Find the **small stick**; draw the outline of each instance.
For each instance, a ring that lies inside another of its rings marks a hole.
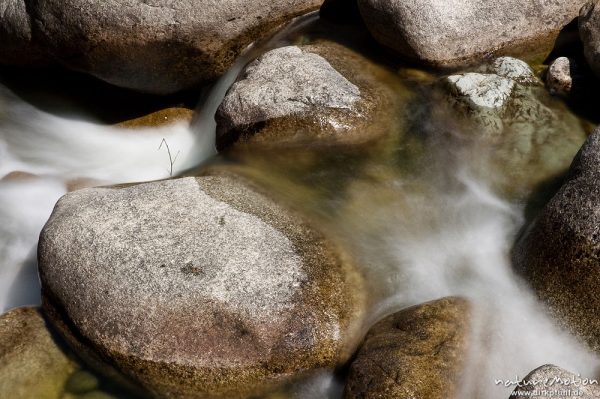
[[[170,175],[172,178],[173,174],[173,166],[175,163],[180,153],[180,151],[178,151],[175,157],[176,158],[172,158],[171,152],[168,144],[165,138],[163,138],[158,149],[159,151],[162,147],[164,142],[164,144],[168,153],[170,164]]]

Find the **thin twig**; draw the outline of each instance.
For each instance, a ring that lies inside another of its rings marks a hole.
[[[172,158],[170,148],[165,138],[163,138],[158,149],[159,151],[162,147],[163,143],[164,143],[168,153],[170,164],[170,176],[173,176],[173,167],[180,153],[180,151],[178,151],[175,157],[176,158]]]

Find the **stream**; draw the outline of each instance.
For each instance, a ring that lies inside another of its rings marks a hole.
[[[362,152],[311,153],[310,149],[286,150],[274,156],[259,152],[231,157],[216,154],[214,115],[227,90],[247,63],[266,50],[309,39],[319,18],[314,14],[297,19],[266,42],[250,47],[212,89],[199,105],[193,122],[126,131],[91,120],[58,116],[35,107],[0,85],[0,177],[19,170],[20,177],[0,180],[0,309],[2,313],[19,306],[40,304],[40,287],[37,274],[36,251],[38,235],[58,199],[67,192],[67,185],[76,180],[90,180],[99,185],[146,181],[191,174],[201,165],[216,164],[242,171],[323,224],[352,250],[364,269],[375,303],[370,313],[368,325],[399,309],[451,295],[467,296],[475,306],[470,357],[459,398],[507,398],[515,387],[496,384],[495,380],[520,379],[539,365],[551,363],[584,375],[595,375],[600,359],[552,321],[529,288],[512,269],[509,251],[526,222],[524,198],[506,194],[494,184],[503,170],[491,164],[487,145],[458,145],[453,137],[430,139],[422,123],[399,125],[402,138]],[[342,384],[337,375],[323,373],[290,389],[291,398],[341,398]],[[163,138],[178,156],[171,172],[169,157],[164,148],[159,149]]]

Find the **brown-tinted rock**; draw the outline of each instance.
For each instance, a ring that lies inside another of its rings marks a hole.
[[[120,127],[133,129],[140,128],[154,127],[179,122],[191,122],[194,115],[194,111],[188,108],[176,107],[159,110],[153,113],[119,123],[115,126]]]
[[[5,181],[26,181],[38,178],[38,176],[34,174],[26,172],[20,171],[14,171],[7,174],[0,179],[0,180]]]
[[[65,182],[67,191],[70,192],[96,186],[102,185],[101,181],[94,179],[82,177],[70,179]]]
[[[248,44],[267,35],[280,25],[294,17],[317,9],[323,0],[232,0],[210,1],[154,0],[148,1],[126,0],[51,0],[41,1],[5,0],[2,5],[2,21],[0,31],[0,63],[19,64],[31,64],[43,57],[43,62],[55,62],[79,71],[86,72],[115,85],[153,93],[164,94],[194,87],[223,74]]]
[[[77,366],[63,351],[55,342],[39,310],[35,308],[20,308],[0,316],[0,396],[4,398],[17,399],[59,399],[62,394],[66,381]]]
[[[224,175],[177,179],[124,187],[86,189],[68,194],[59,201],[40,238],[39,257],[44,306],[50,317],[73,346],[82,349],[96,365],[105,363],[146,388],[150,396],[186,398],[242,398],[275,388],[315,369],[335,367],[349,358],[365,305],[361,279],[344,253],[300,215],[278,204],[249,182],[237,177]]]
[[[467,351],[467,343],[470,327],[470,306],[465,299],[450,297],[413,307],[387,317],[371,328],[351,367],[345,390],[344,399],[360,398],[365,399],[375,398],[398,399],[412,398],[417,399],[449,399],[455,397]]]
[[[597,129],[588,139],[575,158],[564,185],[549,202],[533,224],[517,244],[514,250],[514,260],[517,268],[529,282],[539,297],[548,304],[558,323],[582,337],[595,351],[600,351],[600,319],[596,316],[600,310],[600,130]]]
[[[379,80],[378,75],[384,74],[383,69],[347,47],[333,42],[323,41],[299,47],[291,46],[270,51],[249,65],[241,79],[231,87],[217,113],[217,146],[222,149],[230,145],[267,148],[277,148],[309,145],[313,146],[354,145],[374,141],[389,133],[390,117],[395,111],[395,95],[391,89]]]

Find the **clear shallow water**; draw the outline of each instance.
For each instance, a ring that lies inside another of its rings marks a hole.
[[[390,124],[390,139],[382,144],[354,151],[290,150],[276,154],[260,153],[233,156],[224,164],[257,179],[281,197],[321,222],[324,228],[353,250],[376,296],[367,326],[390,313],[412,305],[450,295],[461,295],[471,299],[475,307],[470,353],[461,398],[507,398],[513,388],[497,387],[493,380],[521,378],[541,364],[552,363],[587,376],[593,376],[600,362],[570,335],[556,328],[528,288],[512,270],[508,253],[519,230],[524,224],[524,203],[499,191],[494,183],[504,171],[489,162],[489,155],[493,148],[462,143],[459,147],[449,136],[427,141],[419,125],[403,125]],[[268,48],[289,43],[291,35],[316,20],[311,16],[283,31],[268,42],[248,50],[202,104],[191,127],[185,124],[134,131],[126,131],[93,122],[64,118],[38,110],[0,86],[0,177],[14,171],[28,172],[38,177],[0,181],[0,312],[22,305],[40,303],[35,254],[38,234],[59,197],[66,192],[66,184],[74,179],[92,179],[97,185],[167,178],[170,174],[169,156],[159,145],[164,138],[174,153],[181,152],[173,169],[176,175],[211,160],[214,153],[214,113],[226,91],[247,61]],[[325,372],[292,388],[288,395],[298,398],[340,398],[343,384],[331,373]]]
[[[407,307],[443,297],[456,295],[468,298],[474,306],[469,356],[459,397],[474,398],[506,399],[515,388],[496,385],[496,381],[521,379],[538,366],[551,363],[585,376],[596,376],[600,359],[568,333],[559,329],[530,289],[513,270],[510,258],[511,248],[520,230],[525,224],[525,202],[506,195],[494,188],[495,173],[501,173],[478,145],[457,149],[451,137],[440,137],[436,143],[424,141],[408,151],[401,140],[397,153],[387,157],[377,150],[361,159],[354,154],[338,156],[332,167],[312,167],[305,177],[296,172],[296,164],[307,161],[304,152],[288,153],[280,159],[271,156],[268,165],[250,154],[239,164],[229,166],[258,180],[296,207],[304,210],[352,250],[367,279],[373,302],[367,327],[389,314]]]

